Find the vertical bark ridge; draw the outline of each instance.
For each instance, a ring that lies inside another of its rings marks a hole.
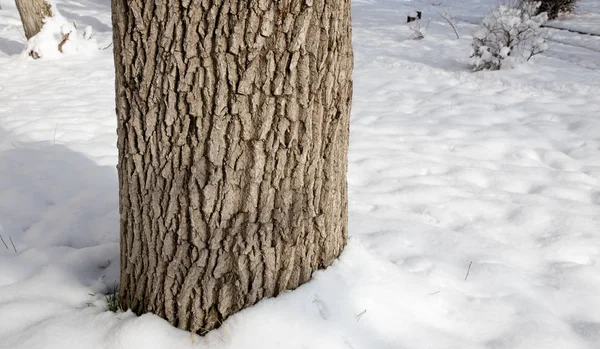
[[[181,328],[201,333],[219,326],[226,317],[266,297],[271,297],[308,281],[313,271],[330,265],[342,250],[347,238],[347,189],[346,184],[348,129],[352,89],[352,56],[349,0],[168,0],[162,1],[114,0],[113,11],[117,99],[121,228],[121,305],[139,313],[151,311]]]

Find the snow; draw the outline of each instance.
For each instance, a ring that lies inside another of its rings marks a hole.
[[[600,349],[600,231],[600,42],[595,37],[554,30],[548,51],[515,68],[494,72],[471,73],[468,63],[474,25],[496,5],[496,0],[395,1],[391,0],[353,0],[355,79],[349,160],[350,242],[339,260],[297,290],[264,301],[229,318],[220,329],[200,337],[171,327],[157,316],[107,312],[106,296],[118,280],[119,252],[113,57],[110,47],[90,55],[66,55],[56,60],[36,60],[20,55],[25,45],[14,3],[4,2],[0,11],[0,233],[8,248],[0,242],[0,349],[133,348],[336,348],[587,349]],[[90,26],[100,49],[111,43],[109,0],[61,0],[56,2],[63,16],[81,28]],[[405,14],[422,9],[424,21],[432,20],[424,39],[413,41]],[[584,0],[575,19],[600,14],[596,1]],[[437,11],[447,10],[458,20],[459,40]],[[600,30],[600,22],[589,22],[593,30]]]
[[[565,15],[555,20],[549,22],[548,25],[557,28],[569,29],[597,35],[600,35],[600,11],[600,3],[596,0],[579,0],[575,14]]]
[[[600,14],[588,13],[589,14],[568,15],[556,20],[550,21],[548,25],[555,28],[569,29],[583,32],[596,35],[600,35],[600,28],[598,28],[598,24],[600,21]]]

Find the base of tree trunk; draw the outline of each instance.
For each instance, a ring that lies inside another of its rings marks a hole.
[[[353,66],[350,0],[285,1],[194,1],[183,7],[179,1],[113,0],[113,20],[118,130],[121,236],[120,306],[138,313],[153,312],[181,329],[202,333],[217,327],[233,313],[309,281],[313,272],[331,265],[344,248],[347,238],[347,159]]]
[[[44,0],[16,0],[16,5],[20,15],[24,28],[25,35],[28,40],[40,31],[44,24],[44,19],[53,16],[52,7],[49,3]]]

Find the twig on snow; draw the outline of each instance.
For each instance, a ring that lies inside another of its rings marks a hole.
[[[9,238],[9,239],[12,245],[15,252],[16,253],[18,253],[14,243],[10,235]]]
[[[3,239],[1,235],[0,234],[0,239],[6,248],[8,251],[9,249],[9,247],[8,246]]]
[[[112,42],[106,46],[102,48],[99,49],[101,50],[105,50],[109,48],[113,45],[113,42]]]
[[[471,267],[473,262],[471,261],[468,267],[468,269],[464,280],[466,281],[469,275]]]
[[[22,30],[21,32],[21,30],[17,25],[16,28],[22,36],[24,39],[26,43],[28,40],[26,36]]]
[[[360,313],[356,316],[357,322],[359,322],[361,318],[367,311],[367,309],[366,309]]]

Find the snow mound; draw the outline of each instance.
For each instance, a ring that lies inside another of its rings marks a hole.
[[[89,26],[85,27],[83,31],[79,32],[74,23],[71,23],[58,12],[57,8],[53,5],[52,12],[53,16],[45,19],[44,25],[38,34],[29,39],[23,54],[38,59],[38,58],[51,59],[59,58],[64,54],[77,54],[77,53],[90,54],[98,51],[98,47],[96,41],[92,36],[92,28]]]

